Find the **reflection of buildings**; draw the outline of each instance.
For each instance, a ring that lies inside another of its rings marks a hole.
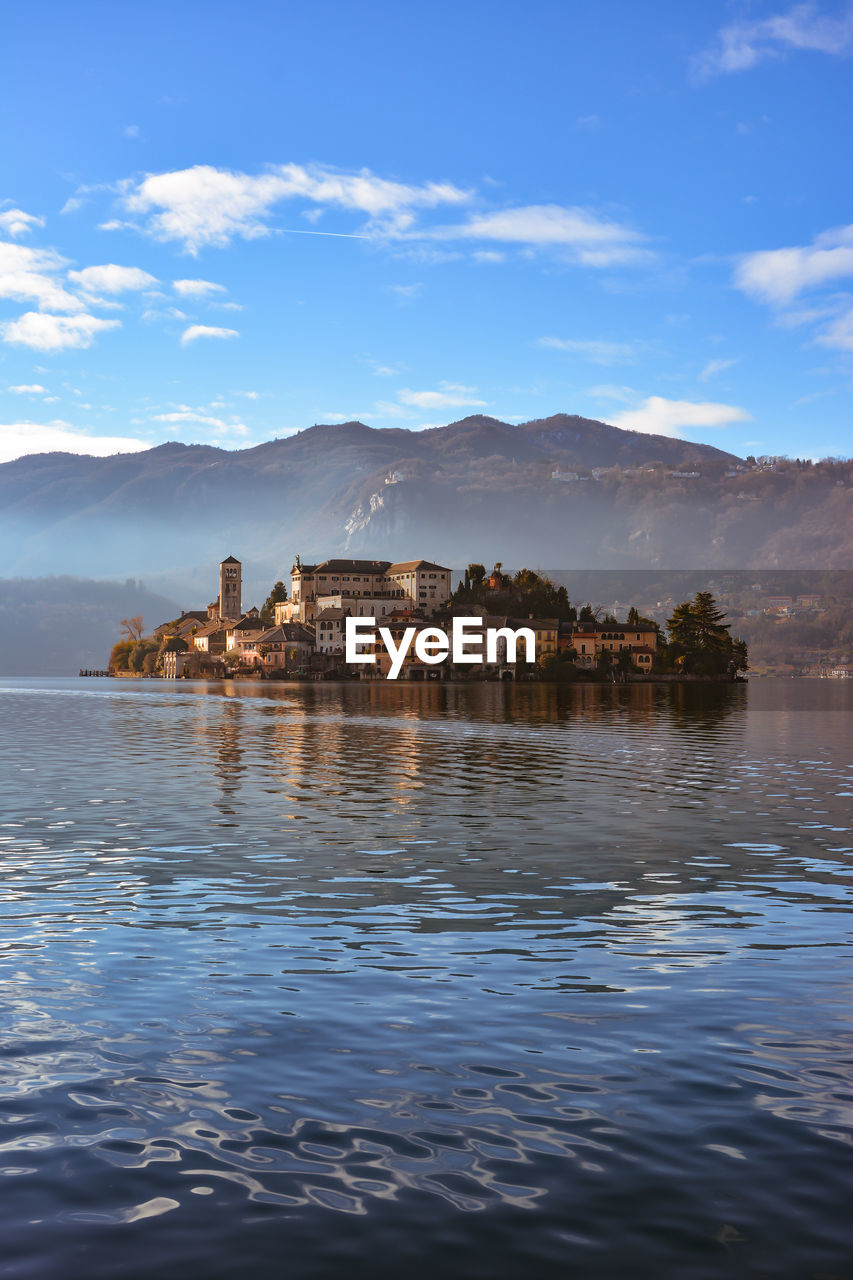
[[[236,815],[235,801],[241,786],[241,776],[244,771],[241,737],[244,726],[244,707],[238,698],[227,698],[221,704],[221,717],[215,728],[206,727],[204,732],[214,734],[211,743],[215,773],[219,781],[220,797],[214,804],[226,820],[226,825],[231,825]]]

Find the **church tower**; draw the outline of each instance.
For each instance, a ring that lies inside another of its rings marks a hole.
[[[220,563],[219,580],[219,613],[220,619],[239,619],[242,615],[241,595],[242,585],[241,562],[230,556]]]

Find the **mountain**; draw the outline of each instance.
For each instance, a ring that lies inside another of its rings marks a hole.
[[[177,616],[181,608],[176,602],[146,589],[142,583],[130,580],[123,583],[91,581],[67,576],[32,579],[0,579],[0,676],[74,675],[81,669],[101,669],[106,666],[111,648],[119,638],[121,618],[141,615],[147,628]]]
[[[305,560],[337,554],[437,558],[456,566],[474,560],[572,567],[845,567],[853,562],[850,463],[780,464],[775,470],[734,472],[741,459],[710,446],[628,431],[582,417],[562,414],[516,425],[480,415],[421,432],[372,428],[360,422],[315,426],[289,437],[242,450],[170,443],[140,453],[102,458],[57,454],[31,456],[0,466],[0,526],[5,552],[4,574],[143,577],[154,587],[204,604],[215,591],[214,566],[229,552],[243,560],[247,594],[265,594],[271,581],[287,573],[297,551]]]

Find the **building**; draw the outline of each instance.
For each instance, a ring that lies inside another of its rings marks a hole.
[[[226,653],[234,651],[243,656],[245,644],[256,638],[268,628],[260,619],[257,608],[253,608],[245,615],[226,624],[225,629],[226,642],[225,647]]]
[[[200,626],[191,637],[191,646],[196,652],[203,653],[209,656],[222,656],[226,648],[226,629],[221,621],[217,620]]]
[[[387,571],[388,580],[397,586],[411,602],[411,607],[433,613],[449,602],[452,591],[452,572],[449,568],[424,560],[417,560],[392,564]]]
[[[242,563],[232,556],[228,556],[219,566],[219,618],[224,619],[239,619],[242,614],[241,596],[242,592]]]
[[[351,615],[350,609],[330,607],[323,610],[315,615],[314,624],[316,640],[315,647],[318,653],[343,657],[345,649],[345,619]]]
[[[309,666],[314,652],[315,638],[312,630],[298,623],[284,623],[247,636],[240,644],[241,653],[247,665],[259,667],[263,670],[274,670],[288,672],[303,669]]]
[[[425,560],[404,562],[334,559],[313,565],[303,564],[298,558],[291,571],[291,599],[275,606],[276,623],[295,621],[306,623],[313,622],[316,614],[331,608],[349,608],[354,616],[387,616],[396,608],[420,608],[433,613],[447,603],[452,591],[452,570]]]
[[[525,619],[515,618],[507,618],[500,625],[515,630],[524,627],[533,631],[535,638],[536,661],[541,663],[543,659],[557,653],[558,646],[559,620],[555,619],[537,619],[530,617]]]
[[[630,653],[634,664],[641,669],[650,670],[653,662],[657,644],[657,630],[645,622],[632,625],[611,621],[606,621],[574,627],[571,633],[571,646],[577,653],[576,661],[579,666],[590,667],[595,665],[601,652],[607,651],[615,658],[626,649]]]

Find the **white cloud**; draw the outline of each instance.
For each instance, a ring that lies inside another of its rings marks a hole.
[[[608,384],[599,384],[588,388],[588,394],[598,399],[608,399],[627,404],[636,403],[637,393],[633,387]]]
[[[140,318],[142,322],[149,323],[173,320],[185,321],[190,318],[186,313],[175,307],[168,307],[166,308],[149,308],[141,313]]]
[[[831,229],[818,235],[810,245],[755,252],[742,257],[736,269],[735,284],[743,291],[773,304],[784,304],[790,302],[801,292],[853,274],[853,224]]]
[[[135,124],[132,124],[125,127],[123,131],[124,136],[129,139],[137,140],[141,138],[141,130],[139,126]]]
[[[737,22],[720,30],[712,47],[693,60],[693,71],[698,79],[747,70],[769,58],[778,57],[789,51],[811,51],[837,55],[845,54],[853,43],[853,8],[837,17],[823,14],[811,3],[796,5],[786,12],[753,21]]]
[[[102,319],[86,313],[72,316],[47,314],[42,312],[27,312],[16,321],[8,321],[0,325],[3,340],[8,343],[28,346],[34,349],[46,351],[56,351],[68,348],[89,348],[96,334],[104,330],[120,326],[119,321]]]
[[[63,452],[101,457],[119,453],[136,452],[151,447],[149,443],[135,438],[91,436],[75,428],[67,422],[58,419],[46,424],[29,422],[6,424],[0,424],[0,462],[8,462],[25,455],[49,452]]]
[[[238,331],[228,328],[200,325],[196,324],[188,327],[181,336],[181,345],[187,345],[199,338],[208,338],[227,339],[239,337]]]
[[[257,400],[259,397],[259,392],[253,390],[250,390],[237,393],[242,395],[246,398],[252,400]]]
[[[575,260],[585,265],[601,267],[649,260],[652,255],[643,245],[646,237],[626,225],[603,218],[587,209],[549,204],[518,207],[495,212],[473,215],[465,224],[434,228],[424,234],[436,239],[468,239],[491,240],[534,247],[560,248],[571,252]]]
[[[396,295],[399,300],[404,303],[412,301],[422,293],[423,289],[423,282],[417,282],[406,285],[401,285],[397,284],[388,286],[389,290]]]
[[[113,264],[106,264],[84,268],[79,271],[68,271],[68,279],[87,293],[105,293],[113,295],[122,292],[149,289],[157,285],[157,279],[146,271],[135,267],[126,267]]]
[[[832,348],[853,352],[853,308],[840,315],[817,336],[816,341],[820,344]]]
[[[227,292],[226,288],[220,284],[200,279],[181,279],[173,282],[173,290],[183,297],[202,299],[214,294]]]
[[[705,382],[717,374],[731,367],[737,363],[737,359],[716,359],[708,362],[704,367],[699,374],[699,380]]]
[[[452,383],[442,382],[438,391],[414,391],[406,388],[397,393],[400,404],[426,409],[466,407],[485,407],[488,402],[475,397],[477,388]]]
[[[177,411],[155,415],[154,420],[170,424],[185,423],[204,425],[212,427],[217,435],[233,434],[244,436],[248,433],[248,427],[236,418],[230,421],[185,409]]]
[[[639,408],[622,412],[608,419],[612,424],[620,428],[637,432],[682,438],[682,428],[697,427],[723,427],[732,423],[750,420],[751,415],[738,406],[709,402],[696,402],[668,400],[659,396],[649,396]]]
[[[84,309],[80,300],[65,290],[54,276],[68,264],[55,251],[48,249],[36,249],[0,241],[0,298],[7,298],[19,301],[34,301],[41,309],[71,311]]]
[[[590,362],[605,365],[620,363],[634,363],[638,354],[634,344],[595,340],[577,340],[546,337],[539,340],[540,346],[579,355]]]
[[[30,395],[45,394],[47,389],[43,386],[39,384],[20,384],[7,387],[7,390],[12,393],[19,394],[28,394]]]
[[[473,253],[473,257],[475,261],[483,264],[499,264],[506,261],[506,256],[503,252],[492,250],[478,250]]]
[[[13,237],[29,232],[34,227],[43,227],[46,219],[25,212],[16,208],[0,211],[0,230]]]
[[[141,181],[127,180],[121,186],[121,201],[129,213],[143,217],[145,230],[159,240],[179,240],[192,255],[205,245],[224,246],[236,237],[251,239],[270,234],[268,221],[275,207],[284,201],[299,200],[321,206],[332,206],[366,214],[371,220],[382,218],[399,228],[409,225],[412,209],[460,203],[469,195],[448,183],[428,183],[418,186],[381,179],[366,169],[356,173],[338,173],[322,167],[288,164],[271,168],[266,174],[253,175],[202,165],[178,171],[147,175]]]

